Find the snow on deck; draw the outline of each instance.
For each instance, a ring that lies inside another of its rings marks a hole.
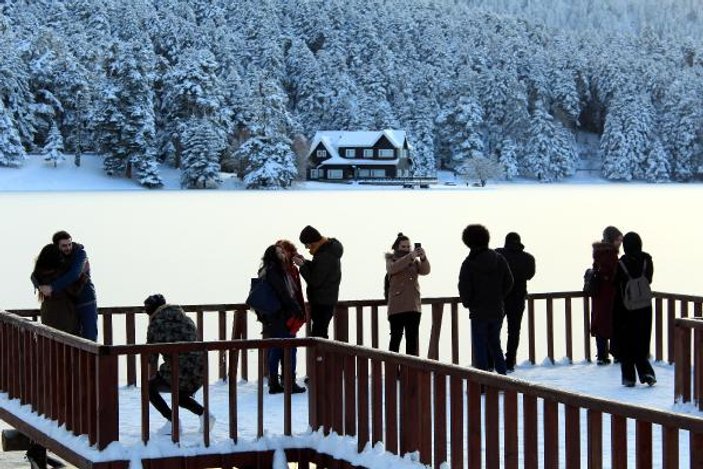
[[[210,407],[218,420],[211,434],[211,447],[204,447],[197,417],[184,409],[180,411],[181,427],[181,446],[174,445],[168,436],[157,435],[156,431],[165,421],[151,406],[150,411],[151,440],[147,446],[141,445],[140,389],[123,387],[119,392],[120,407],[120,441],[111,445],[103,453],[91,448],[85,436],[75,437],[52,422],[47,422],[30,411],[28,406],[20,407],[17,401],[9,401],[6,394],[0,394],[0,405],[88,459],[95,461],[118,460],[131,460],[133,468],[141,467],[139,459],[171,456],[304,447],[313,449],[356,464],[377,468],[424,467],[416,461],[416,454],[402,458],[386,453],[382,444],[367,447],[362,454],[356,454],[356,440],[349,437],[325,436],[308,428],[307,394],[292,395],[292,437],[283,437],[283,395],[264,395],[264,438],[256,440],[257,408],[257,383],[240,381],[238,385],[239,439],[236,445],[228,438],[228,385],[221,382],[210,384]],[[635,388],[624,388],[620,383],[620,370],[618,365],[600,366],[586,362],[570,365],[565,361],[552,365],[546,360],[542,365],[532,366],[525,361],[510,377],[551,387],[665,411],[688,414],[703,417],[693,404],[673,404],[674,367],[661,363],[653,364],[659,382],[653,387],[638,384]],[[604,460],[609,460],[610,427],[607,416],[603,418]],[[688,457],[688,438],[681,436],[680,461],[686,461]],[[628,448],[635,448],[634,422],[628,420]],[[582,410],[582,452],[586,457],[586,417]],[[661,460],[661,444],[655,444],[653,448],[653,461]],[[562,423],[560,441],[560,458],[565,455]],[[660,429],[655,425],[653,432],[656,441],[661,437]],[[522,416],[518,415],[518,433],[522,436]],[[275,458],[281,462],[285,459],[281,451]],[[563,409],[560,408],[560,422],[564,422]],[[202,395],[200,391],[195,398],[202,403]],[[540,442],[542,433],[540,422]]]

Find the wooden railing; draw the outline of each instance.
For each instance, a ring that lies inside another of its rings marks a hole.
[[[675,383],[675,401],[680,402],[688,402],[692,400],[703,412],[703,322],[702,318],[690,319],[680,319],[675,319],[675,335],[676,339],[675,350],[676,354]]]
[[[99,449],[103,449],[118,437],[117,407],[117,359],[108,346],[100,345],[39,324],[33,323],[11,314],[0,312],[0,392],[7,392],[10,399],[19,399],[21,405],[28,404],[40,415],[57,422],[75,435],[87,434],[91,446],[97,443]]]
[[[322,427],[326,433],[355,436],[360,452],[370,443],[383,442],[385,449],[399,455],[417,451],[421,463],[437,468],[447,461],[450,467],[523,468],[627,467],[630,459],[639,468],[661,467],[667,469],[683,467],[700,467],[703,463],[703,419],[683,414],[674,414],[553,389],[482,371],[330,341],[318,341],[313,350],[316,365],[311,369],[310,420],[312,428]],[[634,442],[628,442],[628,420],[634,425]],[[661,448],[655,446],[654,429],[661,432]],[[688,433],[688,445],[679,442],[681,431]],[[610,440],[604,440],[604,424],[610,426]],[[583,420],[588,430],[582,436]],[[687,445],[690,456],[685,457]]]
[[[240,358],[249,355],[243,351],[254,350],[258,357],[257,436],[264,435],[264,350],[273,346],[285,348],[284,370],[286,392],[284,397],[283,435],[291,435],[293,413],[290,394],[291,372],[288,366],[289,349],[293,346],[308,349],[309,409],[308,421],[314,429],[356,437],[360,452],[369,443],[382,442],[388,451],[401,455],[418,450],[421,462],[437,467],[449,461],[450,467],[626,467],[628,459],[635,459],[637,467],[676,468],[685,465],[687,459],[692,468],[703,464],[703,420],[689,415],[674,414],[557,390],[456,365],[385,352],[338,341],[316,339],[195,341],[194,343],[136,345],[99,345],[35,324],[12,314],[0,313],[0,391],[31,406],[42,416],[65,424],[68,431],[86,435],[100,449],[119,439],[119,383],[132,367],[120,367],[120,357],[133,357],[140,376],[142,441],[149,441],[150,428],[146,360],[152,352],[171,354],[173,364],[177,352],[200,351],[222,357],[227,364],[226,375],[233,377],[240,366]],[[367,329],[363,310],[369,302],[350,302],[342,304],[335,319],[335,334],[338,339],[349,341],[348,309],[356,309],[356,340],[363,344]],[[237,412],[237,378],[228,380],[229,420],[226,424],[229,436],[236,443],[240,426]],[[429,349],[439,357],[442,308],[448,299],[427,300],[432,306],[434,334]],[[548,336],[555,332],[554,302],[562,294],[535,296],[530,302],[545,300]],[[452,360],[458,354],[459,309],[452,305]],[[371,344],[378,348],[378,302],[371,303]],[[178,405],[173,405],[174,442],[180,441]],[[628,444],[628,420],[635,425],[634,444]],[[109,330],[114,312],[104,315],[103,330]],[[685,446],[679,442],[682,431],[687,435],[689,456],[685,458]],[[661,449],[654,445],[653,430],[661,431]],[[203,388],[203,406],[210,408],[209,389]],[[610,422],[610,441],[604,441],[604,423]],[[198,321],[201,336],[206,337],[205,320]],[[180,398],[176,386],[172,392],[173,404]],[[203,444],[210,445],[208,430],[203,433]],[[586,418],[587,431],[582,435],[582,421]],[[603,453],[611,453],[611,460],[604,462]],[[206,382],[209,382],[207,358],[205,364]],[[675,302],[666,312],[674,314]],[[564,307],[565,318],[569,316],[569,306]],[[555,344],[546,348],[554,355]],[[178,379],[177,365],[172,379]],[[655,308],[661,318],[661,306]]]
[[[532,364],[545,357],[552,362],[563,357],[571,361],[592,360],[592,339],[590,335],[590,300],[580,291],[569,292],[537,293],[528,295],[521,342],[527,344],[527,357]],[[431,326],[426,357],[454,364],[469,364],[472,351],[470,339],[468,314],[457,297],[423,298],[422,303],[430,308]],[[336,308],[331,336],[337,340],[378,349],[387,347],[380,342],[380,332],[385,325],[385,300],[356,300],[339,302]],[[243,304],[220,304],[216,305],[183,305],[184,310],[194,316],[200,339],[207,340],[246,339],[259,336],[258,323],[250,318],[248,305]],[[653,311],[652,345],[653,356],[656,361],[674,362],[674,319],[678,317],[703,316],[703,297],[656,292]],[[140,306],[98,308],[102,325],[100,338],[105,345],[134,345],[137,341],[137,324],[141,322],[141,330],[146,331],[147,318]],[[137,384],[136,357],[131,355],[126,357],[127,383],[132,386]],[[226,379],[228,367],[226,353],[218,352],[218,375],[221,380]],[[241,354],[238,361],[240,376],[247,381],[249,373],[249,362],[247,354]],[[37,319],[39,310],[10,310],[21,316]],[[121,334],[114,333],[119,324]],[[216,322],[216,327],[212,327],[209,321]]]

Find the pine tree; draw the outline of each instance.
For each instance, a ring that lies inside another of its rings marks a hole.
[[[534,175],[540,182],[552,182],[573,174],[575,170],[576,154],[574,136],[560,124],[546,111],[542,107],[542,103],[538,102],[532,115],[523,163],[524,163],[526,173]]]
[[[235,158],[246,163],[246,168],[243,180],[247,188],[254,189],[277,189],[289,187],[298,175],[295,162],[295,155],[291,149],[290,142],[279,138],[278,139],[266,136],[254,136],[245,142],[235,153]]]
[[[609,107],[604,132],[601,138],[600,148],[603,160],[603,175],[609,179],[630,181],[644,178],[647,150],[650,146],[653,136],[654,110],[647,96],[641,95],[624,94],[615,98]]]
[[[505,139],[501,144],[500,148],[498,149],[499,153],[498,161],[503,169],[505,177],[509,181],[519,174],[519,165],[517,159],[517,147],[511,139]]]
[[[21,143],[19,134],[12,121],[11,117],[7,112],[2,100],[0,98],[0,167],[4,166],[9,167],[17,167],[21,166],[26,158],[26,154],[24,148]]]
[[[51,128],[42,152],[44,156],[44,161],[51,163],[54,167],[58,167],[58,163],[65,161],[65,155],[63,154],[64,146],[63,138],[55,122],[52,122]]]
[[[646,182],[668,182],[670,179],[669,173],[670,174],[668,157],[661,142],[657,137],[651,142],[647,157],[645,175]]]
[[[221,135],[215,125],[208,118],[193,118],[186,123],[182,134],[183,150],[183,162],[181,176],[181,186],[186,188],[209,189],[217,188],[222,181],[219,174],[220,170],[220,154],[225,145]]]

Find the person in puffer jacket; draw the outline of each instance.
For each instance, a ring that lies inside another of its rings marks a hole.
[[[488,370],[488,354],[490,353],[495,363],[495,370],[505,376],[507,369],[500,341],[500,335],[504,314],[504,300],[513,287],[513,277],[508,264],[504,257],[488,247],[490,236],[488,231],[483,225],[473,224],[465,228],[462,235],[462,240],[471,251],[462,264],[459,277],[458,289],[463,306],[469,309],[471,324],[471,333],[475,367],[484,370]]]
[[[167,304],[162,294],[155,294],[148,297],[144,302],[145,311],[149,316],[149,323],[147,331],[147,344],[178,342],[193,342],[198,340],[195,324],[178,305]],[[203,352],[184,352],[178,354],[178,366],[179,406],[184,408],[201,417],[201,432],[203,429],[203,418],[204,410],[203,406],[193,399],[193,395],[203,386]],[[171,391],[172,381],[172,363],[170,354],[163,354],[163,362],[149,379],[149,395],[150,401],[159,412],[168,422],[159,433],[170,434],[171,410],[159,393]],[[151,354],[149,361],[151,371],[156,370],[159,354]],[[214,416],[210,415],[210,427],[214,426]]]

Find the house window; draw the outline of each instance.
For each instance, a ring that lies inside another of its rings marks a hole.
[[[325,150],[317,150],[316,153],[317,158],[326,158],[327,156],[327,151]]]
[[[343,171],[340,169],[331,169],[327,171],[327,178],[330,179],[342,179],[343,177]]]
[[[315,169],[311,169],[310,172],[310,178],[313,179],[317,179],[320,177],[319,172],[322,170]]]
[[[394,150],[392,149],[383,149],[379,150],[379,157],[384,158],[393,158],[394,156]]]
[[[358,172],[358,177],[361,178],[366,178],[370,177],[371,174],[369,169],[359,169]]]
[[[355,149],[346,149],[345,152],[345,157],[348,158],[354,158],[355,156]]]
[[[371,177],[378,178],[385,178],[386,176],[386,170],[382,169],[375,169],[371,170]]]
[[[364,149],[363,152],[363,157],[366,158],[373,158],[373,149]]]

